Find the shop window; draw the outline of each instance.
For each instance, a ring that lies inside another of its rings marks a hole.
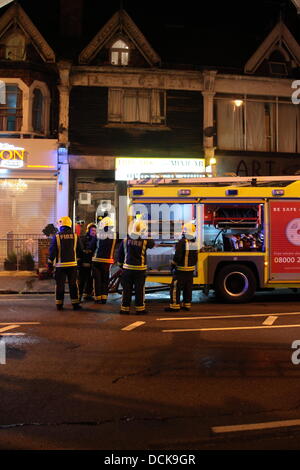
[[[142,89],[109,89],[109,101],[108,118],[109,122],[124,123],[165,124],[165,92],[160,90]]]
[[[20,131],[22,123],[22,92],[17,85],[11,84],[6,84],[5,89],[5,98],[3,103],[0,103],[0,131]]]
[[[44,131],[43,120],[43,112],[44,98],[42,93],[40,89],[36,88],[33,93],[32,115],[32,126],[34,131],[42,133]]]
[[[128,46],[123,40],[119,39],[112,45],[111,50],[111,63],[112,65],[116,65],[127,66],[129,62],[129,48]]]

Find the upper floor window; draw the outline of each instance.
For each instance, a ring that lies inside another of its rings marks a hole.
[[[240,150],[297,153],[295,152],[300,152],[300,112],[299,107],[292,104],[290,100],[277,97],[257,97],[246,96],[238,98],[216,97],[216,114],[217,126],[218,148],[226,150]]]
[[[127,123],[165,124],[166,105],[165,104],[165,92],[160,90],[144,89],[133,89],[131,88],[125,89],[114,88],[109,90],[109,98],[108,119],[110,122]]]
[[[35,88],[33,92],[32,113],[32,127],[35,132],[40,132],[41,134],[44,130],[43,121],[43,112],[44,98],[42,93],[40,89],[39,88]]]
[[[5,58],[14,61],[21,61],[25,60],[26,56],[25,39],[24,35],[19,32],[15,32],[11,34],[10,34],[6,40],[4,44],[5,52],[4,50]]]
[[[4,94],[5,92],[5,100],[1,100],[0,109],[0,131],[20,131],[22,123],[22,92],[16,84],[6,84]]]
[[[127,66],[129,62],[129,47],[123,40],[119,39],[112,45],[111,50],[111,64],[114,65],[118,65]]]

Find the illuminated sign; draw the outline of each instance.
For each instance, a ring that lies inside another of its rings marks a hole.
[[[156,158],[116,157],[116,163],[115,180],[128,181],[141,178],[154,177],[161,176],[168,177],[168,176],[172,177],[175,175],[179,177],[194,177],[205,172],[205,159],[177,158]]]
[[[0,168],[13,169],[22,168],[24,165],[25,149],[20,147],[16,147],[12,145],[4,143],[0,143]]]

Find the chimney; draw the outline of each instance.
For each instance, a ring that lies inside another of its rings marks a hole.
[[[60,28],[61,36],[67,38],[77,38],[81,37],[82,31],[82,20],[83,0],[60,0]]]

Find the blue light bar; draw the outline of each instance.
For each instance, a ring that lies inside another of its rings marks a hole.
[[[272,195],[275,196],[283,196],[284,194],[284,190],[282,189],[276,189],[272,190]]]
[[[187,196],[191,194],[191,190],[189,189],[181,189],[179,190],[178,191],[178,195],[182,196],[186,195]]]
[[[137,190],[133,190],[132,193],[133,196],[142,196],[144,194],[144,190],[140,189],[135,189]]]
[[[233,196],[238,194],[238,190],[236,189],[230,189],[226,190],[226,195],[229,196]]]

